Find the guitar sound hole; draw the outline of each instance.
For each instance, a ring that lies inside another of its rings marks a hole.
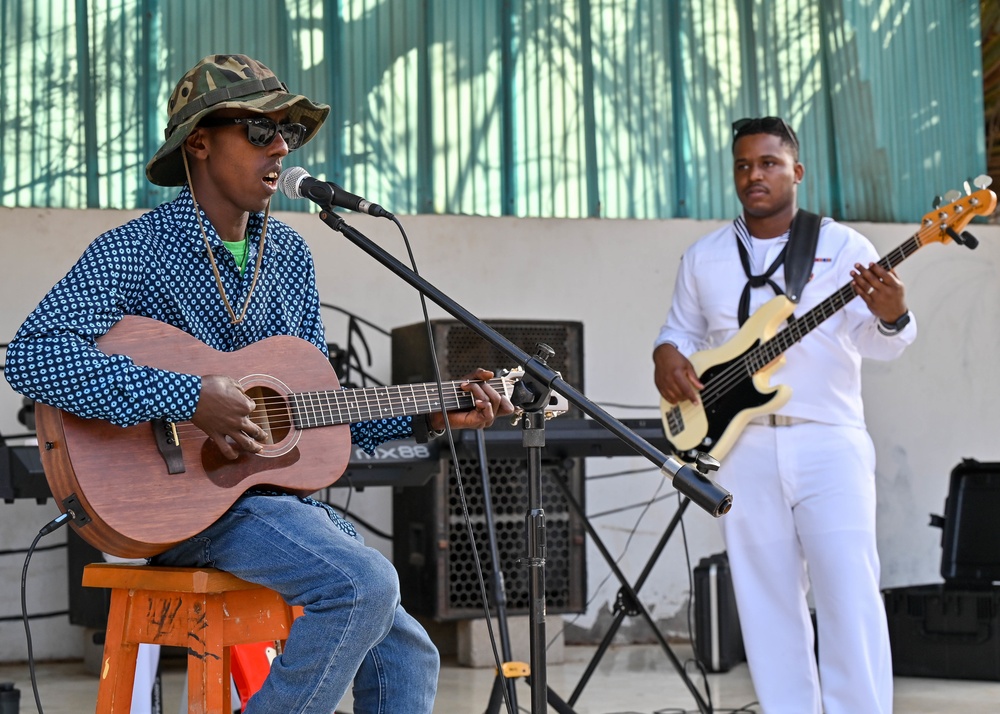
[[[284,397],[276,391],[265,386],[254,386],[245,390],[246,395],[255,401],[257,405],[250,416],[251,420],[265,431],[267,435],[262,441],[266,444],[272,444],[279,443],[285,439],[291,431],[292,424],[287,402]]]

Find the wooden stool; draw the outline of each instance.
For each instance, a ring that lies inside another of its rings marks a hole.
[[[231,646],[272,641],[282,642],[287,638],[292,622],[302,609],[289,607],[278,593],[213,568],[182,568],[139,565],[94,563],[84,567],[83,586],[112,589],[96,711],[100,714],[129,714],[139,643],[148,643],[180,647],[187,650],[188,708],[189,714],[232,714],[230,679]]]

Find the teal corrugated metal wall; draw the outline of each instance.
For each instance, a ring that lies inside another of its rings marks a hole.
[[[422,212],[555,217],[728,218],[738,209],[731,185],[730,123],[741,116],[781,114],[799,131],[807,176],[800,196],[805,207],[852,220],[913,221],[929,210],[931,198],[985,169],[978,0],[336,0],[0,0],[0,157],[3,163],[0,202],[3,206],[116,207],[151,206],[174,193],[146,183],[143,166],[162,140],[166,98],[182,72],[212,52],[245,52],[266,62],[292,89],[333,105],[332,117],[318,138],[289,160],[404,214]],[[280,200],[278,208],[308,208]]]

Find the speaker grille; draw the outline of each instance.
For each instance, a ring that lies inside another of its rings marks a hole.
[[[487,325],[518,347],[533,356],[539,343],[547,344],[556,352],[547,363],[553,369],[559,372],[568,384],[583,392],[583,326],[578,322],[532,321],[487,321]],[[436,320],[430,322],[442,379],[459,379],[479,366],[498,372],[503,369],[517,367],[508,356],[462,323],[452,320]],[[392,382],[398,384],[433,381],[434,373],[426,327],[423,322],[392,330]],[[578,410],[572,408],[566,416],[581,416]]]
[[[581,612],[584,607],[581,590],[574,582],[574,575],[582,570],[583,533],[554,478],[571,484],[571,492],[579,492],[580,470],[575,464],[542,463],[542,502],[545,513],[546,539],[545,585],[547,609],[552,612]],[[526,556],[526,534],[525,515],[528,504],[527,476],[523,461],[510,459],[489,461],[490,493],[500,566],[504,579],[508,611],[528,612],[530,601],[528,574],[522,559]],[[442,609],[449,616],[482,616],[482,599],[475,571],[475,551],[469,541],[455,476],[453,472],[449,478],[448,520],[449,524],[448,587]],[[486,515],[478,464],[474,461],[459,460],[464,472],[468,474],[464,487],[475,539],[486,576],[487,590],[492,598],[491,582],[492,562],[489,556]]]
[[[403,603],[409,612],[446,620],[483,617],[483,604],[476,567],[477,554],[482,566],[489,600],[493,604],[492,568],[487,527],[486,507],[477,459],[460,457],[465,496],[475,544],[470,543],[456,476],[450,459],[441,459],[441,471],[429,485],[397,490],[394,500],[394,561],[399,572]],[[583,470],[578,460],[541,461],[542,505],[545,515],[546,562],[545,583],[547,611],[554,613],[581,612],[585,609],[585,531],[581,521],[569,505],[556,479],[564,481],[577,501],[583,489]],[[527,550],[525,517],[528,503],[527,469],[523,459],[489,459],[488,466],[494,528],[509,614],[528,614],[530,602],[529,575],[523,560]]]
[[[399,573],[403,603],[410,612],[443,620],[483,617],[483,605],[476,565],[477,552],[482,566],[489,600],[493,602],[492,566],[488,539],[486,505],[477,457],[459,452],[459,462],[475,545],[470,542],[455,471],[450,457],[440,459],[440,472],[425,486],[394,490],[394,562]],[[546,546],[545,580],[546,610],[552,613],[584,612],[586,591],[585,530],[582,520],[570,506],[557,479],[564,483],[575,501],[584,506],[584,476],[583,459],[548,459],[542,454],[541,474]],[[524,561],[527,547],[525,518],[528,505],[527,459],[490,458],[487,464],[494,530],[509,614],[528,614],[530,604],[529,575]],[[582,325],[578,323],[535,321],[488,321],[488,325],[532,356],[537,342],[545,343],[556,351],[549,363],[573,387],[583,390]],[[432,332],[443,380],[459,378],[480,366],[496,370],[514,366],[506,355],[463,324],[452,320],[432,321]],[[422,323],[392,330],[393,383],[430,381],[434,379],[426,326]]]

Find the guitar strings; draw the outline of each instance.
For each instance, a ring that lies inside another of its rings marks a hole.
[[[254,399],[256,406],[249,416],[259,426],[273,430],[289,429],[295,426],[302,428],[341,425],[381,418],[385,408],[397,411],[409,406],[417,409],[416,415],[439,411],[436,391],[432,394],[425,385],[399,385],[346,390],[340,389],[306,391],[283,395],[262,396]],[[445,389],[445,409],[453,409],[473,404],[473,396],[459,387],[470,380],[457,380],[442,384]],[[189,420],[173,422],[178,435],[204,432]],[[485,383],[502,392],[511,379],[501,377],[488,380],[471,380],[475,383]],[[306,424],[296,424],[292,410],[307,414]],[[282,407],[276,414],[256,414],[261,408],[266,412],[275,407]],[[424,387],[425,394],[420,395],[415,387]],[[293,403],[296,396],[304,399],[298,404]],[[321,423],[310,423],[318,417]],[[412,393],[404,394],[408,387]],[[323,421],[336,417],[335,421]]]
[[[783,344],[788,338],[787,333],[795,331],[795,327],[790,325],[750,350],[721,371],[702,392],[702,406],[706,409],[712,406],[726,396],[747,377],[751,377],[772,362],[804,336],[800,335],[787,344]],[[920,229],[906,241],[881,259],[879,263],[883,268],[892,269],[924,244],[924,239],[930,234],[939,231],[939,224],[935,223]],[[810,325],[809,331],[818,325],[856,297],[850,283],[849,282],[830,298],[840,298],[842,304]],[[755,369],[750,361],[755,358],[759,361],[769,346],[780,343],[781,349],[772,357]],[[689,415],[696,406],[688,402],[683,403],[687,406],[673,405],[671,413],[680,413],[682,417]],[[809,318],[818,309],[822,314],[826,299],[797,321],[795,325],[813,323]],[[899,261],[892,263],[890,257],[898,253],[901,257]],[[915,246],[907,253],[902,250],[911,243]],[[843,294],[850,291],[850,298]]]
[[[795,326],[785,328],[752,349],[719,373],[719,377],[705,388],[703,402],[707,408],[726,396],[746,376],[751,377],[776,359],[786,350],[802,338],[805,334],[789,339],[789,334],[798,331]],[[808,325],[810,330],[835,313],[856,296],[849,282],[831,297],[831,303],[840,302],[833,310],[826,312],[826,299],[796,322],[796,325]],[[921,246],[917,233],[881,260],[880,264],[902,249],[907,243],[916,242],[916,249]],[[764,358],[771,346],[777,344],[781,347],[773,357]],[[818,319],[811,317],[817,310],[822,317]],[[888,268],[894,267],[891,261],[882,266]],[[763,363],[753,368],[753,360]],[[902,254],[904,259],[909,254]]]
[[[256,406],[249,415],[253,421],[255,416],[260,420],[276,426],[287,426],[295,422],[290,419],[280,420],[281,415],[289,415],[294,411],[304,416],[306,421],[334,417],[338,418],[345,417],[341,423],[364,421],[383,417],[385,408],[398,412],[406,408],[405,414],[414,408],[417,414],[434,412],[439,409],[436,399],[430,397],[411,399],[393,398],[389,400],[381,399],[371,402],[339,399],[335,397],[321,396],[316,400],[307,399],[296,403],[293,396],[302,396],[310,393],[300,393],[296,395],[255,398]],[[449,409],[472,405],[473,396],[465,392],[445,396],[445,407]],[[262,409],[265,414],[257,414]],[[176,422],[182,424],[188,422]],[[326,424],[315,424],[321,426]]]

